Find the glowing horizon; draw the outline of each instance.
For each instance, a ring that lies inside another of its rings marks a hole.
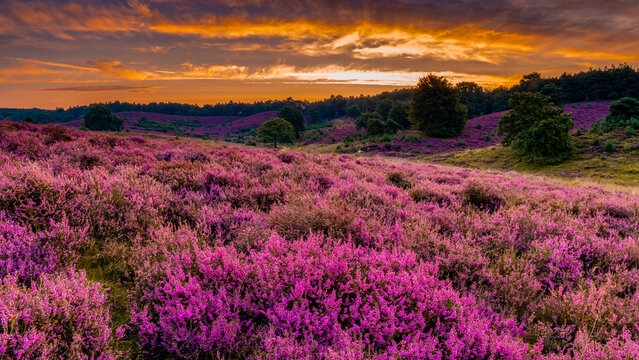
[[[455,0],[444,3],[433,1],[355,1],[338,4],[326,0],[285,2],[254,0],[239,2],[231,0],[210,1],[116,0],[96,2],[82,0],[64,1],[39,0],[29,1],[0,0],[4,10],[0,15],[0,107],[64,107],[103,101],[214,103],[289,98],[317,100],[333,94],[350,95],[371,94],[390,89],[413,86],[419,77],[429,73],[441,74],[454,82],[473,81],[486,87],[515,84],[524,73],[537,71],[547,76],[622,63],[637,65],[639,61],[639,40],[631,31],[639,24],[639,7],[612,1],[604,6],[593,0],[588,0],[575,4],[571,1],[540,1],[533,5],[516,0],[494,0],[479,2]]]

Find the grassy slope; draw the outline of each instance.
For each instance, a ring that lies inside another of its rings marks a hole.
[[[563,163],[551,165],[529,164],[519,160],[512,150],[501,145],[492,146],[487,148],[471,150],[450,154],[442,162],[454,165],[488,169],[507,170],[514,170],[526,173],[532,173],[569,179],[578,182],[602,182],[630,186],[639,186],[639,135],[626,136],[620,129],[600,136],[591,132],[575,137],[576,153],[572,158]],[[617,149],[612,153],[607,153],[602,149],[607,140],[615,143]],[[599,145],[594,145],[597,137],[601,140]]]

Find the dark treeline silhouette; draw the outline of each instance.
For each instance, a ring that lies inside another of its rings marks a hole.
[[[540,92],[549,97],[556,104],[584,101],[611,100],[626,97],[639,98],[639,71],[627,64],[573,73],[565,73],[558,77],[543,77],[538,73],[525,74],[519,83],[511,87],[500,87],[493,89],[486,89],[472,82],[464,82],[456,84],[461,96],[461,100],[468,108],[468,117],[470,118],[508,109],[508,102],[513,93],[525,91]],[[349,96],[333,95],[324,100],[311,102],[289,98],[285,100],[272,100],[249,103],[235,102],[201,106],[189,104],[157,102],[146,104],[131,103],[118,101],[91,105],[104,105],[113,112],[138,111],[151,112],[172,115],[197,116],[246,116],[266,111],[278,111],[289,104],[303,111],[307,122],[311,124],[347,115],[349,107],[356,106],[361,113],[374,112],[381,101],[404,102],[410,101],[413,88],[405,88],[372,95]],[[54,110],[30,109],[0,109],[0,119],[8,118],[17,122],[30,117],[36,122],[64,122],[82,118],[89,110],[90,105]]]

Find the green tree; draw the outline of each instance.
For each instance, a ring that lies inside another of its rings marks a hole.
[[[505,133],[507,135],[502,140],[502,144],[513,148],[522,160],[529,162],[558,163],[568,158],[575,150],[572,137],[570,131],[574,125],[571,114],[565,114],[562,109],[554,107],[549,98],[539,93],[522,92],[513,94],[509,103],[512,109],[509,113],[502,115],[499,120],[498,129],[499,134]]]
[[[42,113],[38,113],[35,118],[36,123],[41,124],[47,124],[52,123],[55,121],[52,115],[48,113],[44,112],[40,112]]]
[[[378,102],[376,106],[375,111],[377,113],[381,116],[382,120],[387,120],[390,112],[392,108],[393,104],[392,100],[388,99],[383,99]]]
[[[296,137],[299,138],[300,134],[304,131],[305,127],[304,126],[304,117],[301,111],[294,107],[287,105],[281,109],[278,113],[278,117],[284,119],[293,125]]]
[[[626,120],[632,118],[639,118],[639,101],[634,98],[626,97],[618,100],[614,102],[610,105],[610,116],[612,117]]]
[[[439,77],[430,73],[428,76],[420,78],[416,88],[413,92],[410,105],[409,114],[409,119],[413,127],[432,137],[452,137],[460,134],[465,127],[466,123],[467,107],[460,102],[460,96],[457,90],[443,77]]]
[[[560,88],[554,83],[550,83],[545,85],[541,88],[541,93],[545,96],[549,98],[555,105],[559,105],[562,104],[562,93]]]
[[[388,116],[388,120],[393,122],[397,124],[402,128],[407,128],[411,125],[408,120],[408,113],[409,107],[407,103],[402,101],[395,101],[390,111]]]
[[[282,118],[271,118],[260,126],[257,131],[257,135],[259,140],[264,143],[272,143],[276,148],[278,142],[283,143],[294,143],[295,135],[293,124]]]
[[[355,123],[358,130],[361,129],[366,129],[371,118],[372,119],[379,119],[381,122],[381,117],[378,113],[374,112],[372,113],[364,113],[359,116],[356,120]]]
[[[380,135],[386,132],[386,126],[382,119],[379,117],[371,117],[368,121],[366,127],[366,131],[368,135]]]
[[[312,125],[320,123],[322,119],[320,110],[317,107],[313,106],[307,109],[308,123],[310,125]]]
[[[90,107],[89,111],[84,117],[84,126],[90,130],[97,131],[123,131],[123,120],[114,115],[108,108],[100,105],[95,105]]]
[[[358,118],[361,114],[361,112],[358,106],[354,105],[352,105],[347,109],[346,116],[353,119],[354,119]]]

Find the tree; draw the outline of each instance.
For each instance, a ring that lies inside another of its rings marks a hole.
[[[257,131],[258,138],[261,142],[268,143],[273,143],[274,147],[277,147],[277,143],[294,143],[295,135],[293,124],[282,118],[271,118],[260,126]]]
[[[452,137],[460,134],[465,127],[466,123],[467,107],[460,102],[460,96],[457,90],[443,77],[439,77],[430,73],[429,75],[420,79],[412,95],[409,112],[409,119],[413,127],[432,137]]]
[[[377,113],[381,116],[382,120],[387,120],[390,112],[392,108],[393,104],[392,100],[388,99],[384,99],[380,101],[379,101],[376,106],[375,111]]]
[[[410,124],[408,120],[408,111],[409,107],[407,103],[402,101],[395,101],[390,111],[388,116],[388,120],[393,122],[397,124],[402,128],[409,128]]]
[[[554,163],[560,162],[568,158],[575,150],[570,132],[574,125],[571,114],[565,114],[562,109],[553,107],[550,99],[539,93],[524,92],[526,93],[516,93],[511,97],[510,104],[512,111],[499,117],[498,134],[507,133],[502,140],[503,145],[510,146],[515,150],[522,160],[529,162]]]
[[[376,117],[372,117],[367,121],[366,130],[367,134],[375,136],[376,135],[380,135],[386,132],[386,128],[385,124],[382,119],[378,116]]]
[[[48,113],[44,112],[40,112],[42,113],[38,113],[35,118],[36,123],[41,124],[46,124],[53,123],[54,121],[54,119],[52,115]]]
[[[375,112],[371,113],[364,113],[359,116],[356,120],[355,123],[358,130],[361,129],[366,129],[370,120],[374,118],[377,119],[381,120],[381,116],[378,113]]]
[[[123,120],[114,115],[109,109],[101,105],[95,105],[90,107],[89,111],[84,117],[84,126],[90,130],[97,131],[123,131]]]
[[[614,102],[610,105],[610,117],[622,119],[626,120],[632,118],[639,118],[639,101],[633,98],[626,97],[618,100]]]
[[[281,109],[278,113],[278,117],[284,119],[293,125],[294,130],[296,138],[299,138],[300,134],[304,131],[305,127],[304,126],[304,117],[301,111],[294,107],[287,105]]]
[[[353,119],[354,119],[358,118],[361,114],[361,112],[358,106],[354,105],[352,105],[347,109],[346,116]]]
[[[561,89],[554,83],[550,83],[545,85],[541,88],[541,93],[545,96],[549,98],[556,105],[560,105],[562,102],[562,96]]]
[[[313,106],[314,107],[310,107],[307,109],[308,123],[310,125],[316,124],[321,122],[322,118],[321,117],[321,113],[319,109],[317,107]]]

